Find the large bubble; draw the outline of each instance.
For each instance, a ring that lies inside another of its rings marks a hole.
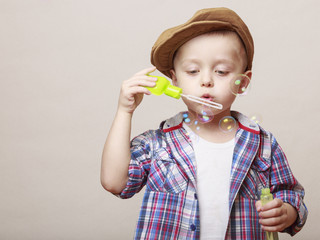
[[[214,118],[214,114],[211,108],[203,105],[200,105],[197,109],[197,118],[200,122],[201,123],[206,123],[211,122]]]
[[[233,130],[237,125],[236,120],[231,116],[227,116],[220,119],[219,124],[219,128],[224,132],[229,132]]]
[[[233,94],[239,96],[243,96],[247,95],[250,91],[251,86],[250,81],[251,80],[247,75],[243,74],[238,74],[237,76],[230,80],[230,89]]]

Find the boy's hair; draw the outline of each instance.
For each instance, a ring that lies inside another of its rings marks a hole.
[[[252,37],[248,28],[239,16],[233,11],[227,8],[210,8],[208,9],[204,9],[197,11],[193,17],[185,23],[169,29],[165,30],[159,37],[152,48],[151,55],[151,62],[160,72],[169,77],[171,76],[170,71],[173,67],[173,58],[176,51],[185,43],[191,39],[205,33],[221,30],[228,30],[237,33],[243,44],[246,52],[247,64],[247,68],[244,70],[251,70],[254,51],[254,45]]]

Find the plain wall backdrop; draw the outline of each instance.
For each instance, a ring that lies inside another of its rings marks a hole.
[[[249,95],[238,99],[233,108],[249,115],[261,115],[261,126],[273,133],[286,153],[291,167],[295,175],[306,189],[305,201],[309,210],[309,217],[303,230],[294,239],[313,240],[318,238],[317,226],[319,222],[319,142],[319,107],[320,99],[319,58],[320,26],[319,1],[313,0],[267,0],[263,1],[245,0],[203,0],[199,1],[181,0],[137,0],[133,1],[85,0],[0,0],[0,200],[0,240],[29,240],[132,239],[143,194],[143,192],[128,200],[120,200],[103,189],[100,184],[100,165],[102,149],[116,110],[121,83],[142,69],[150,66],[150,51],[153,44],[162,31],[170,27],[183,23],[201,8],[225,6],[235,10],[249,26],[255,42],[252,85]],[[185,109],[181,101],[164,96],[147,96],[134,115],[132,137],[150,128],[156,128],[161,120]],[[292,239],[289,235],[281,234],[281,239]]]

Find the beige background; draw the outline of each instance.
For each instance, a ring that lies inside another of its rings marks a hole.
[[[102,148],[116,109],[119,90],[121,82],[143,68],[150,66],[149,55],[154,41],[164,29],[184,22],[198,9],[207,7],[226,6],[236,10],[251,30],[256,43],[251,94],[238,100],[233,108],[249,115],[261,115],[263,127],[273,132],[284,149],[296,176],[306,189],[305,201],[310,211],[306,226],[294,239],[318,240],[319,206],[319,123],[319,44],[320,40],[319,27],[320,18],[318,1],[306,0],[302,1],[267,0],[263,1],[235,0],[226,1],[146,0],[124,1],[92,0],[0,0],[0,170],[0,240],[23,239],[27,240],[48,239],[132,239],[142,197],[141,193],[129,200],[120,200],[103,190],[99,183],[100,160]],[[180,101],[164,96],[147,96],[135,115],[133,136],[150,128],[156,128],[161,120],[185,108]],[[291,239],[286,235],[281,234],[281,239]]]

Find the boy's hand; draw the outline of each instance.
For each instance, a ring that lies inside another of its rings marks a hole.
[[[141,71],[135,74],[134,76],[127,80],[123,82],[120,93],[119,101],[118,106],[118,110],[120,110],[129,113],[133,113],[136,108],[141,102],[144,94],[149,95],[152,93],[146,88],[144,86],[150,87],[154,87],[158,78],[147,76],[148,73],[152,72],[157,68],[153,67],[152,68],[148,68]]]
[[[261,201],[257,201],[256,204],[256,208],[259,213],[259,222],[262,226],[263,231],[274,232],[278,232],[282,231],[293,224],[296,221],[297,215],[296,209],[294,207],[287,203],[283,203],[283,201],[279,199],[275,198],[275,199],[262,206]]]

